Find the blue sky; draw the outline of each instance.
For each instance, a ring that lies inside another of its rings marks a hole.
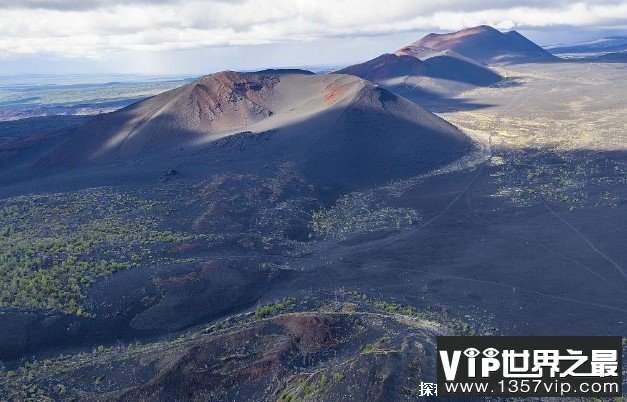
[[[391,52],[416,40],[428,32],[444,32],[487,23],[503,30],[516,29],[541,44],[571,43],[627,32],[627,0],[589,0],[573,3],[568,1],[454,0],[430,1],[402,0],[289,0],[232,0],[210,1],[182,0],[81,0],[5,0],[0,3],[0,74],[37,73],[92,73],[96,72],[194,75],[229,69],[254,69],[267,67],[343,65],[374,57],[384,52]]]

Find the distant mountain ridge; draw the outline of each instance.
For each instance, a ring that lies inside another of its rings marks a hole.
[[[438,52],[450,50],[483,64],[501,64],[531,62],[550,62],[559,60],[558,58],[525,37],[516,31],[502,32],[489,26],[483,25],[451,33],[441,34],[431,33],[410,45],[400,49],[396,52],[414,56],[422,59]]]
[[[604,53],[618,53],[627,51],[627,35],[621,35],[617,36],[613,36],[590,41],[564,45],[546,46],[545,49],[554,54],[581,54]]]
[[[620,63],[624,63],[627,62],[627,51],[622,51],[620,52],[612,52],[595,56],[593,56],[586,58],[586,61],[599,62]]]

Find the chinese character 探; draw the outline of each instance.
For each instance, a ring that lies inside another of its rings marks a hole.
[[[421,382],[419,388],[419,396],[436,396],[437,394],[437,384],[428,382]]]

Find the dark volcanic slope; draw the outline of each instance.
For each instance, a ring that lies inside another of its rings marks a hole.
[[[406,55],[387,54],[386,53],[368,61],[358,64],[352,65],[336,72],[343,74],[350,74],[375,82],[400,77],[418,75],[423,76],[427,74],[427,65],[418,58]]]
[[[6,121],[0,121],[0,142],[12,138],[32,135],[37,134],[48,134],[61,129],[82,124],[93,117],[89,115],[56,115],[54,116],[48,116],[32,117],[23,119]]]
[[[422,60],[400,51],[395,54],[385,54],[366,62],[347,67],[339,72],[358,76],[371,81],[395,93],[429,109],[433,107],[440,108],[446,103],[444,100],[453,98],[463,92],[479,87],[494,85],[504,78],[490,69],[452,51],[446,51],[435,53]]]
[[[428,57],[424,62],[427,66],[428,76],[434,78],[444,79],[476,86],[489,86],[501,81],[503,77],[486,67],[479,64],[452,51],[444,51]]]
[[[491,27],[483,25],[477,27],[465,29],[457,32],[444,34],[436,34],[432,33],[412,44],[398,51],[421,58],[425,58],[434,53],[446,50],[451,50],[481,63],[490,64],[518,63],[523,62],[551,62],[559,59],[515,31],[503,33]]]
[[[451,51],[445,51],[433,55],[423,60],[404,54],[385,54],[363,63],[350,66],[338,71],[337,73],[352,74],[376,83],[384,83],[388,80],[404,77],[421,77],[454,81],[475,86],[488,86],[500,81],[502,77],[491,70]]]
[[[11,165],[33,173],[100,167],[141,165],[141,169],[162,169],[164,162],[194,160],[189,169],[199,169],[206,163],[218,164],[220,159],[254,167],[264,163],[293,160],[310,178],[336,184],[365,184],[420,172],[451,162],[473,147],[470,140],[452,125],[408,101],[357,77],[338,74],[317,75],[301,71],[267,71],[255,73],[240,73],[228,71],[211,75],[171,91],[158,95],[115,112],[97,117],[91,121],[37,147],[29,147],[28,152],[9,147],[0,150],[12,158]]]

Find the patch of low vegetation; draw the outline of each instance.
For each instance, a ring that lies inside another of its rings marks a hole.
[[[345,378],[344,374],[339,372],[335,372],[333,375],[333,377],[334,381],[338,382],[342,382],[346,379]]]
[[[364,355],[373,354],[379,353],[383,351],[385,349],[383,349],[386,343],[390,341],[388,337],[383,337],[372,343],[367,345],[363,348],[361,353]]]
[[[83,305],[86,290],[99,277],[110,275],[117,271],[147,266],[155,263],[154,250],[156,246],[177,244],[204,237],[199,235],[180,233],[160,229],[159,221],[155,218],[162,203],[151,200],[145,200],[108,189],[96,189],[70,193],[63,193],[17,197],[0,200],[0,295],[0,306],[21,309],[47,309],[87,317],[92,315]]]
[[[612,188],[619,188],[627,183],[627,168],[617,160],[595,156],[577,155],[547,151],[539,151],[532,153],[510,153],[500,171],[492,175],[496,183],[500,187],[495,196],[508,198],[514,205],[525,206],[540,204],[543,199],[552,203],[565,205],[570,212],[582,207],[615,207],[624,201]]]
[[[284,392],[279,396],[278,401],[283,402],[301,402],[303,399],[300,397],[292,394],[288,392]]]
[[[410,227],[422,219],[417,211],[407,208],[394,208],[377,201],[377,195],[370,193],[352,193],[340,198],[331,208],[314,211],[310,221],[311,232],[310,237],[333,238],[345,238],[351,235],[363,233],[370,233],[388,230],[398,230]]]
[[[447,309],[443,308],[438,311],[428,310],[419,310],[414,307],[395,303],[388,302],[384,300],[374,300],[368,297],[366,294],[355,291],[343,291],[344,294],[352,298],[365,302],[374,308],[386,312],[419,319],[427,321],[436,322],[441,324],[448,328],[451,333],[457,335],[476,335],[477,333],[469,323],[460,319],[450,316]]]
[[[318,386],[321,388],[323,388],[327,386],[329,381],[326,373],[322,373],[318,381]]]
[[[253,314],[255,319],[261,319],[276,314],[280,312],[291,311],[296,307],[296,303],[295,299],[291,298],[284,298],[283,300],[276,302],[257,307]]]

